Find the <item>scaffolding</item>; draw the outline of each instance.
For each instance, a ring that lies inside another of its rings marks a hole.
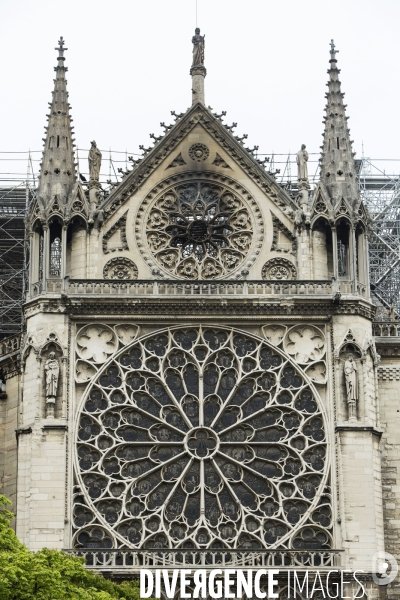
[[[23,329],[22,308],[25,298],[29,257],[29,249],[26,237],[24,220],[28,206],[35,196],[41,151],[0,152],[0,161],[7,161],[7,168],[0,173],[0,339],[19,334]],[[369,242],[370,274],[371,287],[377,303],[386,314],[381,313],[387,318],[390,314],[400,321],[400,160],[362,158],[356,161],[360,192],[371,219],[371,232]],[[257,154],[256,158],[265,160],[265,168],[290,195],[295,196],[297,189],[297,176],[296,153],[283,154]],[[130,165],[130,157],[140,155],[127,151],[102,150],[103,158],[100,182],[105,192],[119,182]],[[89,179],[87,160],[88,149],[77,149],[78,175],[83,184]],[[309,153],[309,176],[311,188],[315,188],[319,178],[319,153]],[[22,173],[19,166],[22,161],[28,169]]]

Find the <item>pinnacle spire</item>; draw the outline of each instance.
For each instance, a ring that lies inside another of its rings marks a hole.
[[[65,58],[63,53],[67,50],[64,40],[61,36],[56,48],[58,52],[57,65],[54,69],[56,73],[52,95],[52,100],[49,104],[50,108],[44,141],[44,146],[38,190],[38,198],[43,208],[49,208],[55,199],[61,208],[67,201],[72,187],[76,181],[73,144],[73,128],[71,124],[72,120],[69,113],[70,107],[68,101],[67,83],[65,74],[68,69],[64,65]]]
[[[199,102],[205,105],[204,80],[207,73],[204,63],[205,35],[200,35],[200,28],[196,27],[195,34],[192,38],[193,50],[193,59],[190,74],[192,77],[192,105],[193,105]]]
[[[328,71],[329,79],[327,84],[328,88],[326,108],[324,137],[321,156],[321,182],[325,185],[334,208],[344,198],[353,208],[357,205],[359,198],[354,157],[352,150],[352,142],[347,122],[346,107],[343,101],[344,94],[341,90],[341,83],[339,77],[340,71],[337,67],[336,53],[340,52],[336,49],[333,39],[330,44],[330,67]]]

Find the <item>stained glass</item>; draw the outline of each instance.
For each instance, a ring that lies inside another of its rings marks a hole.
[[[224,328],[180,328],[134,341],[120,353],[113,357],[89,387],[83,399],[79,420],[76,467],[78,486],[84,492],[77,495],[74,517],[76,546],[120,547],[265,548],[273,547],[306,548],[327,547],[330,543],[331,512],[329,496],[325,494],[328,473],[324,414],[315,389],[300,368],[280,350],[247,334]]]

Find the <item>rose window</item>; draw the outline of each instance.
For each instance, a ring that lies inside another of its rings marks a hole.
[[[211,279],[218,278],[239,268],[250,251],[254,229],[249,209],[240,197],[224,186],[202,182],[191,182],[172,187],[151,205],[146,224],[147,240],[151,253],[161,267],[175,276],[192,279]]]
[[[181,327],[146,336],[125,346],[101,367],[84,395],[77,422],[76,461],[77,483],[74,504],[74,545],[79,547],[178,548],[271,548],[318,549],[331,547],[331,516],[325,417],[317,392],[304,372],[282,351],[262,340],[236,330],[219,328]]]

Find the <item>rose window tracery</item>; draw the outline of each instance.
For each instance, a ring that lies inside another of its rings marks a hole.
[[[329,548],[331,522],[325,418],[317,392],[305,373],[284,352],[253,336],[232,329],[201,327],[177,328],[133,340],[103,365],[84,395],[77,420],[76,463],[77,483],[74,504],[74,545],[79,547],[212,548]]]
[[[213,279],[218,278],[238,269],[248,255],[252,244],[254,227],[250,210],[244,200],[225,186],[201,181],[192,181],[188,183],[182,183],[170,188],[150,206],[146,221],[147,243],[151,253],[161,267],[175,276],[191,279]]]

